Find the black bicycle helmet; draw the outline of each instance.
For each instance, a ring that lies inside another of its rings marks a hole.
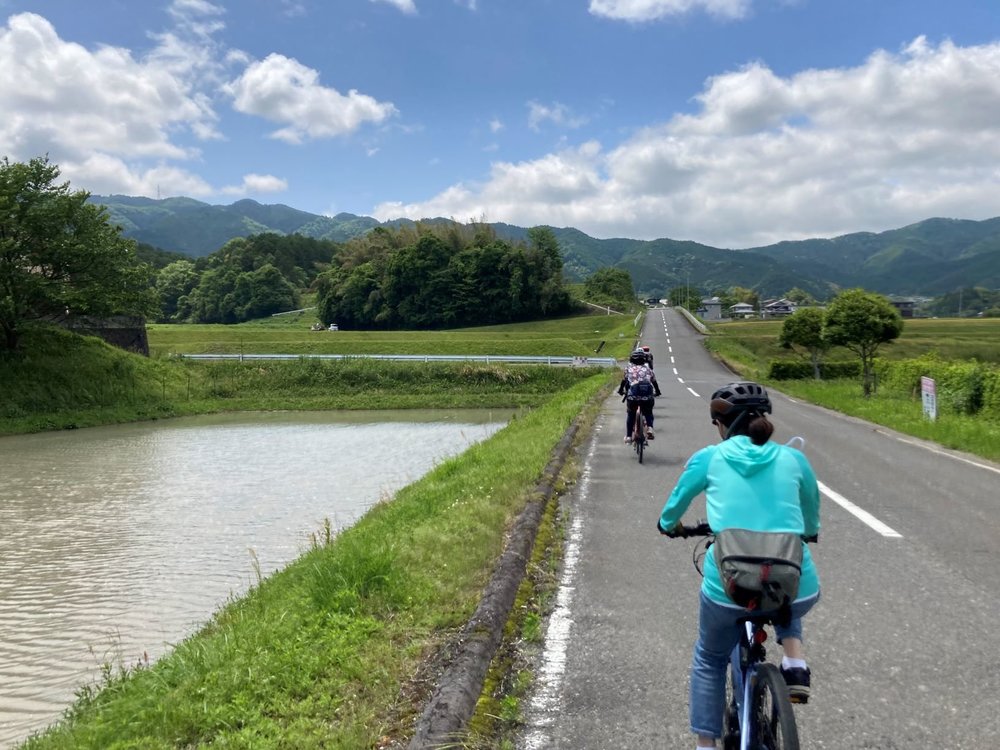
[[[632,352],[629,357],[629,361],[630,363],[639,365],[647,363],[647,357],[646,353],[640,348]]]
[[[731,415],[735,412],[747,414],[754,413],[761,415],[771,413],[772,405],[766,390],[759,384],[752,382],[734,382],[721,387],[713,393],[710,402],[710,410],[713,421]]]

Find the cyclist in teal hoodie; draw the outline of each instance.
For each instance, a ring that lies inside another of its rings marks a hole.
[[[767,532],[789,532],[811,537],[819,533],[819,493],[815,474],[806,457],[799,450],[770,441],[774,428],[766,415],[772,411],[768,392],[757,383],[743,382],[726,385],[713,393],[710,408],[712,423],[718,427],[722,442],[702,449],[691,456],[663,509],[657,526],[662,533],[674,537],[683,515],[695,497],[705,491],[708,523],[714,532],[735,528]],[[739,639],[738,619],[748,613],[726,595],[713,555],[706,555],[700,599],[699,634],[692,661],[690,692],[691,731],[698,736],[698,748],[713,748],[722,731],[722,720],[725,702],[725,676],[730,656]],[[787,626],[775,626],[777,637],[785,652],[781,668],[793,702],[808,702],[811,674],[803,657],[801,617],[819,600],[819,580],[808,548],[804,548],[799,594],[791,606],[791,619]]]

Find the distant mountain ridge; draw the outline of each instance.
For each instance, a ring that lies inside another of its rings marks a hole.
[[[1000,289],[1000,217],[980,221],[936,218],[881,233],[858,232],[834,238],[779,242],[768,246],[737,250],[721,249],[689,241],[672,240],[596,239],[574,228],[552,228],[562,248],[567,278],[580,280],[601,267],[616,266],[629,270],[640,294],[662,296],[671,288],[689,283],[703,289],[726,288],[735,285],[752,288],[764,296],[778,296],[797,286],[823,299],[839,288],[861,286],[888,294],[934,296],[965,286]],[[267,232],[300,235],[343,242],[379,226],[397,226],[410,220],[381,221],[344,212],[332,217],[313,214],[281,204],[262,204],[248,198],[229,205],[212,205],[184,197],[157,199],[139,197],[94,195],[89,200],[106,206],[113,221],[121,225],[126,236],[162,249],[200,257],[216,251],[232,238]],[[497,235],[514,241],[526,238],[527,228],[493,222]]]

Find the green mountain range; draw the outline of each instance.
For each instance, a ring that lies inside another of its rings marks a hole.
[[[552,228],[562,249],[567,279],[580,280],[603,266],[627,268],[643,296],[664,296],[669,289],[688,284],[707,291],[736,285],[753,289],[764,297],[779,296],[796,286],[823,300],[840,288],[860,286],[887,294],[934,296],[970,285],[1000,290],[1000,217],[981,221],[935,218],[883,233],[854,233],[834,238],[782,242],[768,246],[737,250],[721,249],[693,242],[672,240],[596,239],[574,228]],[[212,205],[188,198],[155,199],[114,195],[90,197],[91,201],[106,206],[113,221],[123,227],[125,235],[161,249],[201,257],[217,250],[234,237],[270,232],[344,241],[384,224],[372,218],[343,213],[331,217],[312,214],[279,204],[267,205],[246,198],[227,206]],[[515,241],[526,237],[527,228],[494,222],[497,235]],[[383,225],[396,226],[409,220],[395,220]]]

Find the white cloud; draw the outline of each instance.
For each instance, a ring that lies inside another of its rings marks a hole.
[[[577,128],[585,124],[588,120],[584,117],[574,115],[568,107],[558,102],[554,102],[550,105],[546,105],[533,101],[528,101],[529,110],[528,123],[531,129],[538,131],[542,123],[547,121],[559,126],[570,128]]]
[[[496,133],[503,129],[505,124],[497,118],[493,118],[489,123],[489,128],[491,133]]]
[[[227,186],[220,191],[229,195],[240,195],[284,192],[288,187],[287,181],[272,175],[262,175],[251,173],[244,176],[241,186]]]
[[[406,14],[417,14],[417,9],[414,0],[369,0],[372,2],[384,2],[394,6]]]
[[[9,17],[6,27],[0,27],[0,111],[0,150],[14,159],[25,159],[47,153],[69,173],[71,163],[81,168],[94,156],[106,156],[113,160],[190,159],[198,152],[173,140],[178,130],[186,130],[201,138],[215,137],[215,115],[207,99],[185,78],[153,58],[136,60],[126,48],[102,47],[92,51],[61,39],[51,24],[40,15],[25,13]],[[144,172],[140,170],[130,179],[142,181]],[[105,163],[99,157],[94,163]]]
[[[591,0],[589,10],[591,14],[617,20],[636,22],[652,21],[672,16],[676,16],[700,10],[721,18],[736,19],[745,17],[751,9],[752,0]]]
[[[291,18],[305,15],[307,11],[305,5],[297,0],[281,0],[281,5],[283,6],[285,15]]]
[[[102,45],[92,50],[62,39],[47,18],[31,13],[12,15],[0,29],[0,105],[0,152],[20,161],[46,153],[75,187],[101,193],[209,195],[213,190],[203,179],[170,162],[196,160],[201,152],[185,135],[204,140],[220,138],[212,102],[213,86],[223,79],[224,57],[212,36],[225,27],[221,19],[225,9],[206,0],[173,0],[167,9],[174,25],[165,32],[149,35],[156,45],[140,58],[127,49]]]
[[[1000,43],[961,48],[948,41],[934,47],[921,37],[898,54],[879,51],[855,68],[804,71],[784,78],[759,62],[709,79],[698,98],[699,110],[643,130],[609,151],[593,141],[519,164],[495,163],[484,184],[457,184],[423,203],[385,203],[375,208],[377,218],[442,216],[477,217],[523,225],[538,223],[575,226],[596,236],[669,237],[742,248],[797,237],[835,235],[860,229],[886,229],[933,216],[995,217],[1000,187],[1000,53]]]
[[[148,167],[129,162],[105,153],[94,152],[79,160],[65,159],[59,162],[61,177],[70,180],[75,189],[85,189],[92,193],[101,195],[114,194],[156,196],[188,196],[199,197],[211,195],[215,190],[201,178],[185,170],[165,164]]]
[[[344,96],[334,89],[320,86],[318,72],[301,64],[297,60],[278,54],[272,54],[263,60],[249,65],[241,76],[226,86],[226,90],[233,98],[233,106],[239,112],[256,115],[285,126],[272,133],[272,137],[291,143],[299,143],[308,138],[312,139],[339,136],[353,132],[367,122],[379,123],[396,113],[396,108],[390,103],[380,102],[353,89]]]

